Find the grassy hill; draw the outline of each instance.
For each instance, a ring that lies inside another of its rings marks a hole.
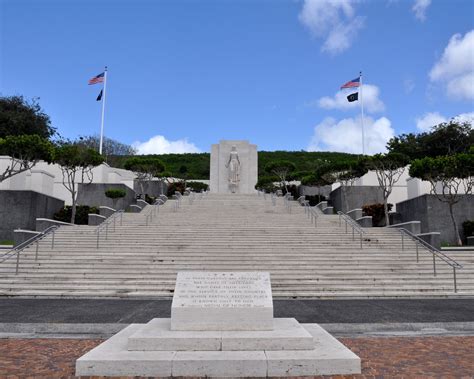
[[[271,161],[280,160],[288,160],[294,163],[296,167],[296,171],[307,171],[311,172],[315,166],[315,162],[319,159],[331,161],[335,161],[356,158],[356,155],[336,152],[317,152],[295,151],[258,151],[258,160],[259,176],[264,175],[264,166]],[[186,175],[187,178],[194,179],[209,179],[210,167],[210,153],[192,153],[188,154],[163,154],[158,156],[165,165],[167,171],[171,172],[172,176],[179,177]],[[114,167],[122,168],[127,156],[112,156],[107,159],[108,164]]]

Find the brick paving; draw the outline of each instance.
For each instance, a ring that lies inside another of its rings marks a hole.
[[[348,376],[335,376],[331,378],[352,378],[356,379],[381,378],[474,378],[474,337],[394,337],[372,338],[340,338],[341,341],[362,358],[362,375]],[[99,344],[103,340],[91,339],[0,339],[0,378],[14,379],[19,378],[75,378],[74,373],[75,360],[86,352]]]

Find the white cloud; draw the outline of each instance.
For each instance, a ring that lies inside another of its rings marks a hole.
[[[415,87],[415,83],[413,79],[410,79],[408,78],[403,81],[403,85],[405,90],[405,93],[409,94],[410,93],[414,90]]]
[[[447,121],[445,117],[441,115],[437,112],[430,112],[425,114],[421,117],[420,118],[416,118],[416,125],[419,130],[424,131],[428,131],[434,126]]]
[[[412,8],[416,18],[421,21],[425,21],[426,17],[426,12],[431,3],[431,0],[415,0],[415,2]]]
[[[421,131],[429,131],[432,127],[449,121],[446,117],[437,112],[430,112],[423,115],[422,117],[416,118],[416,124],[417,128]],[[454,120],[461,123],[466,122],[474,124],[474,112],[466,112],[468,113],[463,113],[451,118]]]
[[[200,149],[193,144],[188,142],[187,139],[182,139],[174,141],[168,141],[165,137],[160,135],[152,136],[147,142],[141,142],[137,141],[131,145],[138,150],[138,154],[157,154],[180,153],[197,153],[201,152]]]
[[[364,18],[360,16],[356,16],[353,5],[357,0],[304,0],[303,7],[299,15],[299,19],[302,24],[309,29],[313,36],[324,39],[321,50],[332,54],[338,54],[349,48],[358,31],[363,27],[364,22]]]
[[[464,34],[464,38],[461,34],[456,34],[452,36],[439,61],[435,63],[429,74],[430,80],[433,82],[445,83],[448,95],[454,98],[474,100],[474,29]]]
[[[307,151],[335,151],[351,153],[361,153],[361,138],[361,131],[360,118],[348,118],[338,121],[333,118],[327,117],[319,124],[314,127],[314,133],[308,146]],[[386,151],[386,142],[395,135],[389,119],[382,117],[376,120],[370,117],[364,117],[365,141],[365,150],[366,154],[373,154]]]
[[[332,97],[323,97],[318,100],[318,104],[321,108],[328,109],[348,110],[360,107],[360,101],[348,102],[347,97],[350,92],[343,91],[339,91]],[[379,99],[380,91],[377,86],[368,84],[363,84],[363,95],[364,109],[369,113],[379,112],[385,110],[385,104]],[[353,90],[358,91],[355,87]]]

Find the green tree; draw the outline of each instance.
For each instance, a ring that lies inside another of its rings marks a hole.
[[[265,171],[270,174],[276,175],[278,177],[281,184],[281,188],[285,188],[286,192],[288,192],[287,182],[287,178],[289,174],[290,174],[294,171],[296,167],[291,161],[283,160],[273,161],[268,163],[265,167]]]
[[[85,184],[91,183],[93,179],[92,169],[102,163],[104,159],[97,151],[76,143],[66,142],[61,142],[56,146],[54,153],[54,162],[58,164],[62,172],[63,179],[62,181],[65,188],[71,193],[72,201],[72,208],[71,223],[74,223],[76,212],[78,188],[78,182]]]
[[[104,136],[103,141],[103,155],[107,157],[112,155],[119,156],[132,156],[136,154],[137,150],[131,146],[120,142],[111,138]],[[79,137],[78,143],[83,145],[87,147],[98,151],[100,143],[100,135],[92,135],[90,136],[85,136]]]
[[[461,240],[454,213],[454,205],[460,201],[460,190],[463,189],[465,194],[472,194],[474,179],[474,153],[464,153],[455,155],[434,158],[430,157],[426,157],[412,162],[409,171],[410,176],[424,180],[429,181],[431,186],[431,193],[435,195],[439,201],[446,203],[448,206],[457,245],[463,245]]]
[[[144,187],[144,183],[151,180],[155,177],[160,177],[160,174],[165,171],[165,166],[159,158],[155,156],[136,156],[126,160],[124,164],[125,169],[133,171],[137,178],[142,194],[145,194]]]
[[[387,144],[388,152],[402,154],[407,156],[411,159],[421,159],[425,157],[430,157],[445,156],[468,152],[470,147],[474,144],[474,131],[470,123],[457,121],[453,119],[447,123],[442,123],[434,127],[428,132],[417,134],[405,134],[392,138]]]
[[[55,133],[55,129],[51,125],[50,119],[48,115],[44,113],[39,104],[37,98],[29,102],[21,96],[12,96],[10,97],[0,97],[0,138],[4,138],[7,136],[36,135],[45,139],[51,138]]]
[[[406,167],[409,162],[409,158],[405,155],[397,153],[390,153],[386,154],[377,154],[367,159],[367,165],[369,169],[374,171],[378,181],[379,187],[382,191],[383,195],[383,204],[385,216],[385,225],[389,225],[389,215],[388,198],[392,192],[394,186],[399,180],[402,175],[405,171]]]
[[[42,138],[37,135],[21,135],[19,136],[7,136],[3,138],[0,137],[0,155],[2,155],[10,157],[10,161],[6,168],[2,171],[0,171],[0,182],[30,169],[36,165],[41,159],[49,163],[52,161],[53,147],[52,143],[48,140]]]

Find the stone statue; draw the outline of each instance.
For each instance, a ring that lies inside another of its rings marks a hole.
[[[228,162],[225,166],[228,170],[229,190],[230,188],[231,193],[235,193],[239,185],[240,179],[240,169],[241,165],[237,151],[236,146],[232,146]]]

